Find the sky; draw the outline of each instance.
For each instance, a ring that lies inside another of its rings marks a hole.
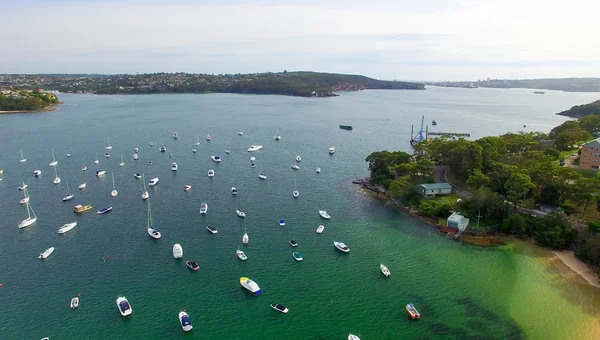
[[[600,77],[600,25],[597,18],[600,11],[600,0],[329,0],[220,0],[171,0],[167,1],[149,0],[79,0],[0,0],[0,73],[150,73],[154,72],[235,73],[273,72],[299,70],[359,74],[381,79],[432,81],[496,78],[514,79],[562,77]]]

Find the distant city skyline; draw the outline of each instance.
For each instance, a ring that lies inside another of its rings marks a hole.
[[[423,0],[418,2],[399,0],[345,1],[333,0],[324,4],[315,0],[277,2],[273,0],[215,0],[201,1],[175,0],[167,4],[155,0],[93,1],[82,3],[74,1],[3,0],[0,16],[3,35],[0,56],[0,73],[98,73],[102,74],[172,72],[224,74],[305,70],[323,72],[359,74],[375,78],[419,81],[474,80],[490,78],[518,79],[535,78],[600,77],[600,30],[596,28],[596,16],[600,11],[600,0],[573,0],[568,3],[543,0]]]

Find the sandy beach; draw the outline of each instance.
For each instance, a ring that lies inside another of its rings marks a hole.
[[[571,251],[553,251],[552,253],[567,267],[572,271],[580,276],[584,280],[591,285],[600,288],[600,281],[598,277],[594,271],[583,262],[575,257],[574,253]]]

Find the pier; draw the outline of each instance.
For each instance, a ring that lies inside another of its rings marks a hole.
[[[427,135],[432,136],[442,136],[461,137],[470,137],[470,134],[468,133],[459,133],[441,132],[432,132],[428,131],[427,134]]]

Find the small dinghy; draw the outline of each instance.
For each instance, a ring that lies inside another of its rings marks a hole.
[[[38,256],[38,258],[43,259],[45,259],[52,254],[55,249],[54,247],[50,247]]]
[[[72,297],[70,304],[70,308],[73,309],[77,308],[79,305],[79,299],[78,297],[74,297],[73,299]]]
[[[187,267],[193,270],[193,271],[197,271],[201,268],[200,267],[197,263],[197,262],[191,260],[187,260],[186,263]]]
[[[279,221],[279,225],[281,226],[285,226],[285,220],[284,219],[280,219]]]
[[[215,228],[211,226],[207,226],[206,228],[209,232],[213,234],[217,234],[218,232],[219,231]]]
[[[185,185],[184,187],[184,191],[188,191],[193,187],[190,185]]]
[[[293,252],[293,256],[295,260],[299,262],[304,260],[303,259],[303,258],[300,252]]]
[[[289,243],[292,247],[296,247],[298,245],[296,241],[294,240],[290,240]]]
[[[282,313],[287,314],[289,311],[290,310],[286,307],[282,305],[278,304],[270,304],[271,308]]]

